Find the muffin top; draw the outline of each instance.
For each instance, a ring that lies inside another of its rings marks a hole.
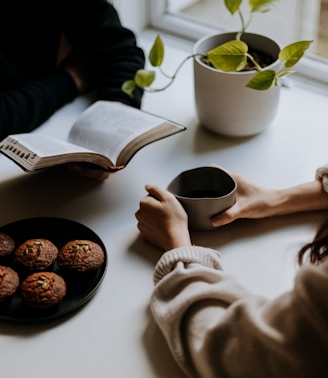
[[[55,262],[58,254],[58,248],[50,241],[46,239],[29,239],[24,242],[17,247],[14,253],[15,262],[20,266],[29,270],[42,270],[46,269]]]
[[[5,266],[0,266],[0,301],[9,297],[13,295],[16,291],[19,285],[19,277],[17,273],[12,268]]]
[[[105,259],[105,255],[103,249],[96,243],[89,240],[75,240],[67,243],[60,249],[57,259],[57,263],[60,268],[67,269],[73,271],[82,273],[87,272],[91,272],[96,270],[104,263]]]
[[[25,278],[21,285],[21,293],[23,302],[27,305],[34,308],[41,309],[46,309],[52,307],[56,305],[62,301],[66,294],[66,284],[63,278],[57,274],[53,272],[37,272],[31,274]]]
[[[0,257],[5,256],[10,254],[14,251],[15,247],[15,242],[13,238],[9,235],[5,233],[0,232]]]

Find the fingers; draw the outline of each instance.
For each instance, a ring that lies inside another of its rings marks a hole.
[[[186,216],[185,211],[180,203],[174,195],[168,191],[159,187],[155,185],[146,185],[145,187],[149,195],[144,197],[140,201],[139,210],[135,214],[138,220],[145,216],[150,217],[160,216],[162,219],[167,218],[181,217],[182,218]]]
[[[212,217],[211,221],[213,226],[216,227],[218,227],[223,226],[232,222],[236,219],[233,212],[230,210],[226,210],[228,211],[225,211]]]
[[[145,186],[147,193],[148,191],[148,196],[143,197],[140,201],[140,209],[146,209],[146,208],[155,210],[160,211],[164,211],[168,208],[180,208],[181,205],[174,195],[166,190],[159,187],[155,185],[147,185]]]
[[[164,189],[163,189],[160,187],[155,185],[151,185],[147,184],[145,187],[145,188],[149,195],[157,199],[161,202],[163,202],[169,198],[170,198],[174,197],[173,194]]]
[[[149,195],[144,197],[140,200],[139,209],[135,212],[135,216],[138,221],[140,222],[142,218],[142,214],[145,214],[145,212],[148,214],[155,211],[160,207],[161,201],[163,201],[163,195],[161,195],[162,190],[159,187],[151,185],[146,185],[146,189]]]

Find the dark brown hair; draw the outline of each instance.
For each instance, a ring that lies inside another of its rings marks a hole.
[[[320,228],[314,238],[313,241],[307,244],[302,247],[298,254],[298,262],[300,266],[306,261],[310,261],[308,262],[319,265],[328,255],[328,218]]]

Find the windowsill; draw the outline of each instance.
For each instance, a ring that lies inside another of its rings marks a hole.
[[[167,90],[153,94],[145,93],[143,104],[145,110],[152,111],[184,124],[193,123],[197,122],[197,117],[194,104],[193,71],[193,65],[192,58],[184,64],[174,82]],[[165,48],[165,55],[162,69],[169,74],[173,74],[181,62],[192,52],[194,42],[151,29],[147,29],[139,34],[139,43],[144,50],[147,56],[156,36],[160,34],[164,42]],[[299,96],[305,96],[307,103],[307,109],[311,110],[311,104],[317,101],[319,97],[328,95],[328,85],[308,78],[299,74],[295,73],[285,79],[286,88],[283,91],[283,97],[287,97],[291,108],[299,102]],[[327,118],[326,108],[323,106],[323,112],[318,114],[313,115],[317,122]],[[158,75],[155,83],[158,89],[161,85],[168,82]]]

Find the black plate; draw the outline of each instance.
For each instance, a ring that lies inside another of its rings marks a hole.
[[[0,320],[25,323],[37,322],[56,319],[74,311],[83,305],[94,295],[105,275],[107,267],[107,254],[106,249],[101,239],[89,228],[81,224],[71,220],[60,218],[44,217],[46,218],[33,218],[20,220],[0,227],[0,231],[9,234],[16,241],[16,246],[28,239],[35,238],[42,238],[50,240],[60,249],[63,245],[72,240],[79,239],[90,240],[100,245],[103,249],[105,253],[105,262],[96,272],[90,273],[82,278],[78,276],[73,278],[68,278],[63,275],[56,263],[52,271],[62,275],[65,278],[67,286],[67,293],[62,302],[57,306],[50,310],[34,310],[25,305],[21,299],[18,291],[8,303],[4,303],[0,305]],[[0,265],[4,265],[13,266],[11,259],[0,259]]]

